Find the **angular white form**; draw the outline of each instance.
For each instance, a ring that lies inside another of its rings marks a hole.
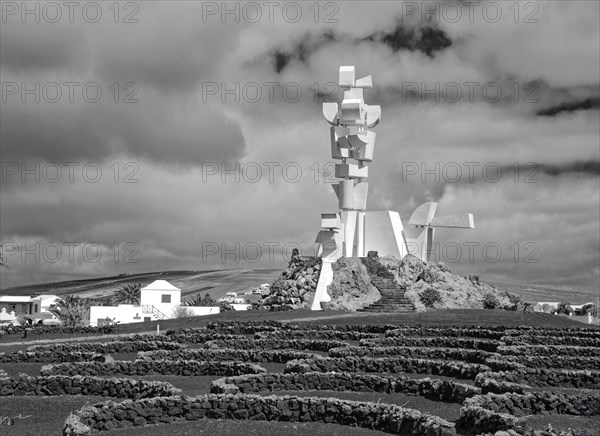
[[[380,105],[367,105],[364,100],[364,89],[373,87],[372,76],[356,79],[355,66],[342,66],[339,70],[339,86],[345,91],[342,103],[332,102],[323,103],[323,114],[330,126],[331,157],[342,162],[335,165],[335,177],[342,180],[332,185],[338,199],[339,213],[322,214],[321,229],[316,240],[318,246],[317,255],[322,258],[323,265],[312,306],[312,310],[321,310],[320,303],[331,300],[326,291],[333,278],[331,264],[341,257],[364,257],[371,251],[377,251],[381,256],[390,255],[401,259],[410,253],[425,261],[429,260],[435,227],[474,228],[473,214],[464,214],[436,217],[437,203],[429,202],[418,207],[408,221],[409,227],[404,229],[399,213],[394,211],[366,211],[368,188],[368,164],[373,161],[375,148],[376,134],[370,130],[380,123],[382,111]]]

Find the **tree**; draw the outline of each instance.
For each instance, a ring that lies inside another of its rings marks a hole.
[[[119,289],[113,297],[112,301],[114,305],[125,304],[140,305],[141,297],[141,291],[142,283],[128,283]]]
[[[202,306],[216,306],[218,305],[217,301],[213,298],[207,293],[202,297],[199,293],[183,301],[182,304],[184,306],[193,306],[197,307]]]
[[[559,315],[563,314],[568,315],[572,314],[575,311],[571,308],[570,303],[569,303],[565,301],[561,301],[557,306],[555,310],[555,314]]]
[[[60,320],[63,325],[71,327],[86,325],[89,321],[89,300],[70,295],[58,300],[53,308],[49,311],[56,316]]]

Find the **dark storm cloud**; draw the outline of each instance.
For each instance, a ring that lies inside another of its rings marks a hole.
[[[600,109],[600,98],[596,97],[590,97],[585,99],[577,101],[568,102],[555,106],[538,111],[536,115],[543,116],[554,116],[564,112],[568,112],[568,113],[580,110],[585,110]]]
[[[576,162],[568,163],[561,165],[540,164],[538,167],[540,172],[553,176],[559,176],[566,173],[575,173],[592,176],[596,176],[600,175],[600,161],[578,161]]]
[[[280,73],[293,61],[298,61],[305,63],[313,52],[337,40],[336,34],[332,31],[327,31],[318,35],[314,35],[308,34],[302,37],[300,40],[293,43],[291,48],[286,50],[281,48],[275,49],[270,55],[276,72]]]
[[[45,23],[19,24],[6,23],[0,27],[0,57],[2,61],[2,69],[15,72],[30,72],[34,70],[57,70],[77,68],[82,65],[82,61],[86,59],[87,39],[83,30],[75,26],[59,27]]]
[[[290,49],[276,48],[270,55],[275,71],[279,74],[295,60],[306,64],[312,53],[330,44],[346,40],[356,43],[367,41],[382,44],[392,49],[394,53],[404,50],[411,51],[419,51],[430,57],[436,52],[441,51],[451,46],[452,42],[445,32],[432,24],[421,26],[414,26],[399,22],[393,30],[374,33],[360,38],[339,35],[330,30],[316,35],[307,34],[298,41],[293,43]]]
[[[56,106],[50,104],[24,105],[13,105],[3,108],[0,118],[3,127],[0,137],[3,161],[54,161],[63,162],[84,160],[103,161],[116,152],[132,157],[147,159],[160,164],[173,164],[188,167],[208,161],[227,161],[241,157],[244,150],[245,141],[239,126],[221,113],[211,111],[206,107],[186,107],[168,104],[158,96],[144,95],[143,103],[126,105],[98,104],[83,103],[79,104]]]
[[[408,27],[399,23],[396,28],[389,32],[383,32],[371,35],[365,39],[380,42],[390,47],[396,53],[403,50],[412,51],[419,51],[431,57],[433,56],[435,52],[444,50],[452,45],[451,40],[444,31],[431,25],[427,25],[422,27]]]

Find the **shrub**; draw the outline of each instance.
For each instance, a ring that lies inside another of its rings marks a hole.
[[[199,294],[193,296],[187,299],[182,301],[182,306],[216,306],[218,305],[217,301],[213,298],[207,293],[203,297]]]
[[[487,293],[484,297],[483,304],[483,308],[486,309],[495,309],[499,307],[500,303],[498,299],[495,295],[491,293]]]
[[[563,300],[557,306],[555,310],[555,314],[559,315],[563,314],[568,315],[572,314],[574,311],[570,305],[571,304]]]
[[[441,302],[441,296],[438,290],[432,288],[428,288],[424,292],[423,291],[419,297],[422,303],[428,308],[433,308],[435,304]]]
[[[175,318],[179,318],[190,317],[194,316],[194,312],[190,309],[181,305],[174,308],[172,313],[172,317]]]

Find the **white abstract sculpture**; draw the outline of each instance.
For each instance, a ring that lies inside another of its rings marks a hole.
[[[322,213],[321,228],[316,239],[318,256],[322,258],[323,263],[312,306],[312,310],[321,310],[320,302],[331,301],[326,289],[333,279],[331,264],[341,257],[365,257],[369,251],[377,251],[381,256],[390,255],[400,259],[410,252],[424,261],[429,260],[435,227],[475,228],[472,214],[434,217],[438,203],[428,202],[416,209],[409,221],[410,229],[404,229],[399,213],[394,211],[366,211],[369,165],[373,160],[375,148],[376,134],[370,130],[378,125],[381,117],[381,107],[364,103],[363,88],[372,88],[372,78],[369,76],[356,80],[354,66],[341,66],[339,70],[339,87],[345,90],[341,104],[334,102],[323,103],[323,115],[330,125],[331,157],[342,162],[335,165],[335,177],[341,179],[333,187],[339,203],[339,213]]]

